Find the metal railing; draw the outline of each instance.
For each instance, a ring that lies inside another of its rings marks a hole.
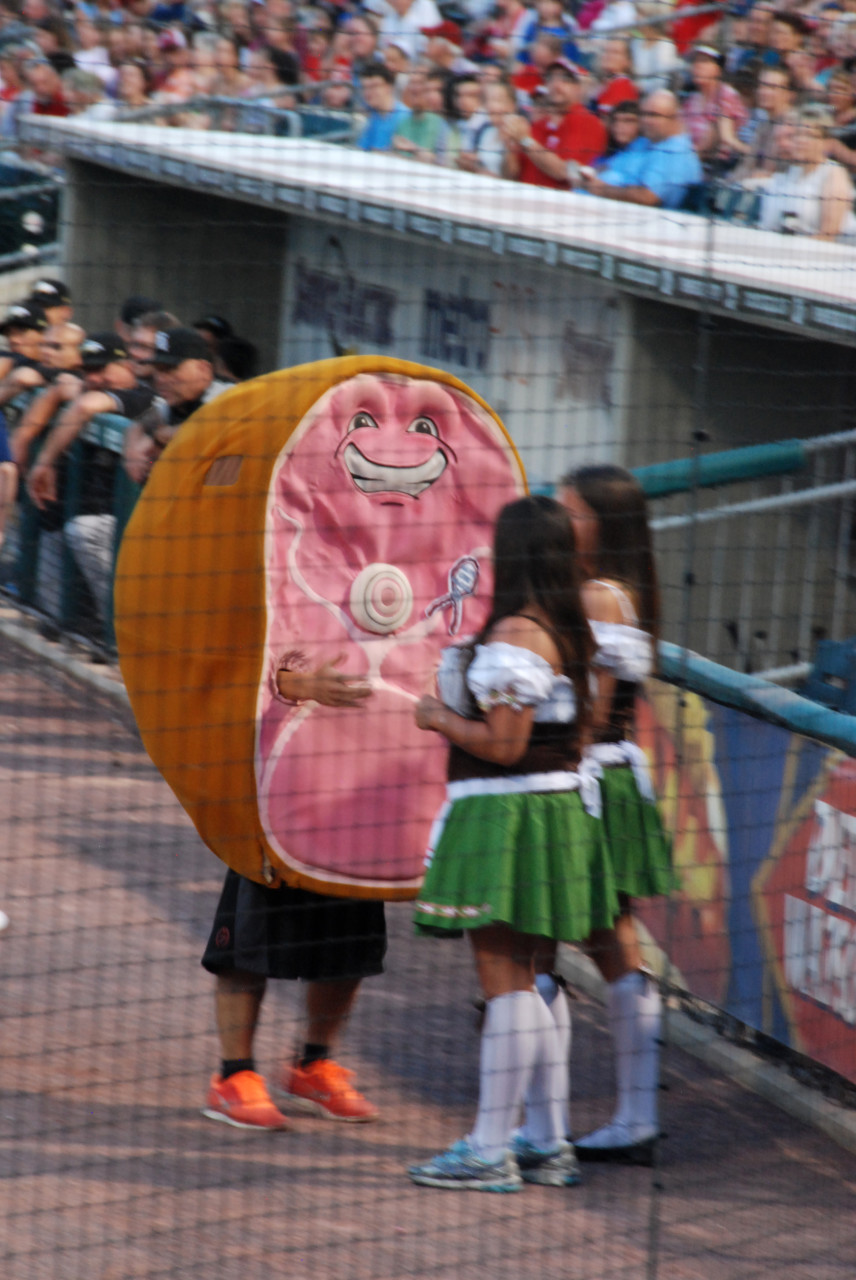
[[[780,679],[797,678],[807,670],[819,639],[843,640],[856,632],[856,429],[800,442],[778,476],[766,471],[750,471],[745,479],[750,493],[728,502],[711,490],[699,494],[696,511],[657,514],[652,524],[665,591],[666,636],[684,609],[687,590],[690,598],[690,646],[711,660],[741,671]],[[682,581],[678,569],[688,530],[693,525],[697,545],[690,583]],[[781,453],[785,446],[765,446]]]

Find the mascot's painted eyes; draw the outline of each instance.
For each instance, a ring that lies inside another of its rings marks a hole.
[[[349,433],[355,430],[363,428],[370,428],[379,429],[378,424],[368,412],[364,411],[358,411],[352,418],[348,428]]]
[[[419,416],[407,429],[408,432],[430,435],[439,438],[439,431],[437,426],[432,419],[426,416]]]

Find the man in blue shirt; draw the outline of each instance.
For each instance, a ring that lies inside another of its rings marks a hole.
[[[582,189],[603,198],[655,207],[675,209],[682,205],[690,188],[703,182],[702,168],[680,118],[678,102],[674,94],[666,90],[657,90],[646,97],[640,110],[642,145],[634,148],[632,154],[618,153],[622,159],[613,165],[608,162],[594,177],[584,170],[581,176]]]
[[[367,122],[357,142],[358,147],[367,151],[391,151],[392,139],[402,123],[410,114],[409,110],[396,99],[394,74],[381,62],[371,62],[364,67],[360,79],[361,92],[369,112]]]

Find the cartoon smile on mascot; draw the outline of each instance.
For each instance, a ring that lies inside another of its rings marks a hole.
[[[121,667],[147,749],[214,852],[243,876],[351,896],[410,898],[418,889],[429,828],[444,795],[445,751],[441,738],[416,731],[412,706],[428,690],[442,648],[481,629],[493,594],[489,547],[500,507],[526,491],[521,465],[500,420],[469,388],[444,372],[381,357],[345,357],[268,375],[227,392],[190,418],[154,470],[125,533],[117,572],[116,611]],[[372,696],[348,710],[283,700],[276,692],[277,670],[313,671],[339,659],[346,674],[369,682]]]

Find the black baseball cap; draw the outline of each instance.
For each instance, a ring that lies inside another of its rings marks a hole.
[[[131,325],[141,316],[151,311],[163,310],[161,302],[144,295],[132,295],[125,299],[120,308],[119,315],[120,320],[126,325]]]
[[[0,332],[7,332],[12,329],[44,331],[48,326],[47,319],[40,305],[27,301],[11,306],[0,328]]]
[[[83,370],[98,370],[113,362],[126,359],[128,354],[125,346],[113,331],[105,331],[88,335],[81,345],[80,352]]]
[[[209,331],[218,339],[234,337],[234,331],[229,321],[220,315],[209,314],[193,322],[193,329],[203,329]]]
[[[177,327],[169,330],[159,330],[155,336],[153,364],[165,368],[175,368],[184,361],[190,359],[202,359],[211,363],[211,353],[203,336],[195,328]]]
[[[72,299],[70,291],[65,283],[59,280],[51,278],[41,278],[32,286],[31,295],[29,301],[38,305],[43,308],[50,308],[71,305]]]

